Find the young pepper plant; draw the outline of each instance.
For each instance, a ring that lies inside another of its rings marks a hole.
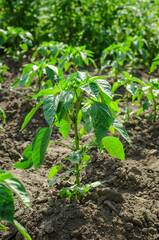
[[[25,85],[26,88],[30,86],[31,86],[32,81],[34,80],[36,81],[38,86],[38,90],[34,92],[36,92],[36,93],[45,88],[47,88],[51,87],[58,77],[59,74],[62,78],[62,74],[63,76],[61,69],[53,65],[52,62],[46,62],[45,58],[40,59],[42,60],[36,62],[30,63],[24,66],[24,68],[22,72],[22,77],[15,80],[15,82],[11,85],[10,89],[14,89],[19,83],[22,89]],[[44,80],[49,79],[46,81]]]
[[[3,220],[8,222],[15,226],[18,230],[27,240],[31,240],[31,238],[24,227],[17,221],[14,218],[15,208],[14,203],[14,199],[12,191],[16,193],[24,204],[28,207],[31,208],[29,197],[29,196],[24,186],[18,179],[13,177],[13,175],[9,172],[4,170],[0,170],[0,222]],[[4,230],[9,228],[0,223],[0,229],[0,230]]]
[[[150,121],[152,121],[156,122],[157,116],[158,116],[159,104],[159,79],[154,78],[156,79],[151,79],[147,82],[141,81],[143,80],[138,79],[134,80],[139,84],[141,84],[142,87],[137,89],[136,93],[133,97],[133,99],[134,101],[137,97],[137,102],[138,100],[139,104],[143,96],[146,96],[146,100],[142,103],[142,107],[138,110],[137,115],[137,116],[141,115],[139,114],[144,111],[149,109],[152,105],[152,109],[153,111],[149,114],[148,115],[150,119]]]
[[[108,129],[113,133],[117,130],[130,143],[129,137],[124,127],[115,117],[115,112],[118,108],[116,103],[112,101],[112,91],[109,83],[101,77],[91,77],[85,72],[78,72],[70,75],[64,80],[59,80],[52,89],[46,89],[39,92],[34,98],[43,97],[43,100],[36,105],[26,117],[22,126],[21,130],[25,127],[33,115],[42,104],[44,116],[49,126],[45,128],[40,128],[37,132],[32,142],[24,151],[20,162],[16,163],[14,166],[19,168],[26,169],[34,166],[36,170],[41,166],[44,161],[45,154],[48,146],[51,144],[50,139],[54,125],[58,127],[65,140],[66,139],[72,127],[74,134],[73,145],[62,143],[59,143],[73,150],[68,159],[70,163],[70,166],[64,164],[55,166],[50,170],[49,177],[49,185],[52,185],[58,178],[62,178],[64,177],[70,179],[72,175],[75,177],[75,181],[73,182],[71,187],[63,188],[60,195],[62,197],[78,198],[90,189],[90,188],[95,187],[102,183],[101,180],[87,185],[82,185],[80,177],[81,170],[90,162],[90,157],[87,152],[93,144],[102,150],[105,149],[113,156],[120,159],[124,159],[124,152],[122,143],[116,137],[107,137]],[[83,146],[82,144],[82,138],[86,132],[89,134],[93,129],[95,138]],[[67,169],[66,174],[59,174],[59,172],[62,168]],[[55,176],[58,172],[58,176]],[[54,142],[58,144],[59,142]]]
[[[78,67],[84,68],[84,65],[89,66],[90,62],[94,65],[95,68],[98,68],[97,67],[94,60],[93,61],[94,53],[91,51],[86,49],[86,46],[68,46],[68,45],[61,42],[56,42],[50,41],[52,42],[44,42],[38,47],[33,55],[33,59],[35,59],[36,56],[39,52],[43,57],[46,56],[54,65],[58,64],[59,67],[63,70],[68,71],[68,69],[72,66],[76,71]]]
[[[1,83],[3,83],[3,78],[2,73],[5,72],[6,73],[8,69],[8,68],[5,64],[4,66],[2,62],[0,62],[0,91],[2,87],[1,88]]]
[[[138,83],[134,82],[137,78],[134,77],[127,72],[123,71],[123,78],[119,79],[118,81],[114,82],[112,89],[114,96],[118,96],[121,97],[120,101],[125,101],[126,103],[126,107],[124,109],[125,113],[124,120],[127,121],[125,120],[129,121],[130,119],[131,114],[133,114],[133,112],[130,112],[129,103],[129,98],[133,98],[133,96],[135,96],[137,89],[137,84]],[[122,94],[117,94],[115,93],[116,91],[120,86],[123,86],[125,88],[126,92],[127,93],[123,96]]]

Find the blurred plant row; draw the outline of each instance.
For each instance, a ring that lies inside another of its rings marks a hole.
[[[124,47],[124,53],[119,55],[120,61],[122,63],[125,53],[128,58],[132,58],[132,53],[139,62],[142,57],[142,62],[149,64],[151,60],[155,57],[155,53],[159,51],[159,25],[158,21],[159,15],[159,4],[158,0],[129,0],[131,1],[123,0],[107,0],[103,2],[99,0],[74,0],[70,2],[69,0],[58,0],[52,1],[44,0],[40,1],[34,0],[29,1],[27,0],[12,1],[6,0],[0,0],[1,17],[0,20],[0,44],[1,52],[5,52],[8,54],[13,54],[17,56],[31,48],[38,46],[43,42],[55,41],[74,46],[84,46],[95,53],[95,57],[99,58],[101,55],[103,50],[106,49],[112,45],[115,49],[121,51]],[[112,56],[110,60],[114,59],[113,58],[112,50],[110,54]]]

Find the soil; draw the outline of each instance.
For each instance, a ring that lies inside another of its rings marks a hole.
[[[115,159],[108,154],[97,152],[95,148],[90,149],[91,158],[91,162],[83,172],[81,177],[83,184],[90,183],[99,180],[107,180],[103,184],[96,188],[91,190],[80,200],[62,199],[59,197],[60,189],[67,183],[64,181],[60,181],[48,188],[48,177],[50,168],[56,164],[60,164],[63,159],[69,155],[70,151],[62,146],[52,145],[48,148],[44,163],[36,172],[33,168],[25,171],[13,167],[14,163],[18,162],[26,146],[30,144],[38,128],[48,126],[43,117],[42,110],[38,111],[33,118],[21,133],[20,130],[24,119],[35,103],[29,100],[25,97],[30,93],[31,88],[23,90],[18,87],[11,92],[8,88],[21,73],[22,67],[22,63],[15,63],[8,61],[6,63],[10,68],[8,73],[3,74],[4,80],[0,94],[0,104],[7,116],[7,123],[4,127],[4,131],[0,131],[0,163],[1,169],[8,170],[16,177],[22,181],[29,193],[32,206],[32,210],[25,207],[15,195],[15,219],[21,223],[27,230],[33,240],[140,240],[159,240],[159,122],[154,123],[150,122],[145,118],[124,123],[133,145],[133,149],[125,140],[121,139],[124,145],[126,157],[124,161]],[[20,233],[12,226],[8,225],[10,229],[0,233],[0,239],[5,240],[20,240],[24,239]],[[62,136],[56,128],[52,135],[52,139],[58,141],[62,140]],[[149,79],[147,72],[140,71],[141,78],[146,76]],[[85,135],[84,142],[88,140],[91,136]],[[72,137],[71,133],[67,141]]]

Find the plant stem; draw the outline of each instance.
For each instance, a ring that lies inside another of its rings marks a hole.
[[[57,144],[62,145],[72,150],[72,151],[75,150],[66,144],[61,142],[56,141],[58,142],[54,141],[56,142],[50,142],[49,145],[53,144]]]
[[[157,106],[155,98],[153,92],[151,90],[151,95],[153,100],[154,106],[153,105],[154,113],[154,122],[156,122],[157,110]]]
[[[83,99],[78,100],[80,99],[78,98],[76,90],[75,89],[75,93],[77,97],[77,101],[76,112],[74,118],[74,123],[73,121],[74,128],[75,138],[76,150],[79,150],[80,149],[79,142],[78,126],[77,125],[78,114],[81,106],[81,100]],[[76,182],[78,187],[80,187],[80,183],[79,172],[79,164],[76,164],[76,175],[75,173],[76,178]]]
[[[39,77],[38,83],[39,87],[38,85],[39,90],[38,93],[41,89],[42,78],[40,77]]]
[[[129,121],[130,116],[129,111],[129,104],[128,99],[129,101],[129,94],[127,90],[126,93],[127,96],[126,96],[127,110],[127,120]]]
[[[79,138],[78,133],[77,120],[75,116],[74,128],[75,134],[75,135],[76,150],[79,150],[80,149],[79,144]],[[80,187],[79,171],[79,164],[76,164],[76,178],[77,186]]]

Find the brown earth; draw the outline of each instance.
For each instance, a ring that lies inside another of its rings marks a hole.
[[[147,119],[138,120],[128,123],[124,123],[133,144],[133,149],[122,139],[124,146],[126,157],[124,161],[118,160],[113,158],[107,154],[97,152],[93,147],[90,151],[91,155],[91,162],[81,175],[83,184],[101,180],[107,181],[99,187],[92,190],[80,200],[60,199],[59,192],[62,186],[65,186],[66,181],[59,181],[48,189],[48,174],[52,166],[60,163],[62,159],[69,155],[69,150],[61,146],[51,145],[48,150],[45,159],[45,163],[36,171],[32,169],[26,171],[13,168],[13,164],[17,162],[26,146],[30,144],[38,128],[47,126],[40,109],[27,126],[24,131],[20,132],[20,129],[26,115],[31,109],[33,105],[33,101],[28,101],[25,97],[32,89],[22,90],[18,87],[13,91],[7,89],[21,72],[21,64],[8,62],[10,68],[9,73],[4,74],[4,81],[0,95],[0,104],[7,116],[7,123],[4,127],[4,131],[0,131],[0,163],[1,169],[8,170],[16,177],[22,181],[30,195],[33,210],[27,209],[15,196],[15,219],[19,221],[27,230],[33,240],[139,240],[159,240],[159,134],[159,122],[155,123],[148,122]],[[23,236],[11,225],[9,229],[0,234],[0,239],[5,240],[22,240]],[[52,135],[52,139],[62,140],[61,135],[56,128]],[[86,135],[84,141],[91,137]]]

